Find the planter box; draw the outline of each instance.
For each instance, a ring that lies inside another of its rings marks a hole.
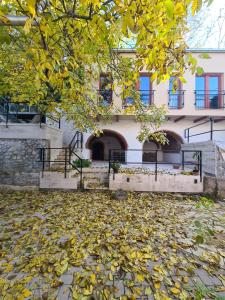
[[[200,182],[200,177],[193,175],[186,175],[178,174],[174,175],[168,174],[158,174],[156,182],[155,175],[141,174],[133,174],[131,175],[119,173],[118,174],[110,175],[110,179],[109,190],[116,190],[120,189],[128,191],[146,191],[152,192],[150,191],[159,192],[168,192],[191,193],[203,193],[203,182]]]

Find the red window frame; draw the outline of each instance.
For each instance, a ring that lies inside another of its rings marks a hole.
[[[139,79],[136,83],[136,89],[137,91],[141,91],[140,88],[140,77],[148,77],[149,79],[149,97],[148,102],[149,106],[151,104],[153,104],[152,86],[151,77],[152,74],[147,72],[140,72],[139,75]]]
[[[223,89],[223,81],[224,83],[223,77],[223,73],[205,73],[201,75],[196,74],[196,77],[204,77],[205,85],[205,90],[204,88],[205,96],[205,105],[204,103],[205,108],[210,108],[210,97],[209,92],[210,94],[209,85],[209,78],[212,77],[218,77],[218,104],[219,108],[222,107],[222,97],[221,92]],[[197,93],[197,90],[196,91]]]

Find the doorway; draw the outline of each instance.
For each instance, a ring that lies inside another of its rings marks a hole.
[[[100,141],[95,141],[92,146],[92,160],[96,160],[100,161],[104,160],[104,143]]]

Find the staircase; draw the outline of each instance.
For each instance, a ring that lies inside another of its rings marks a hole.
[[[84,188],[87,189],[91,190],[92,189],[99,189],[103,190],[106,189],[107,191],[109,184],[109,179],[108,168],[97,168],[91,167],[93,168],[84,168],[83,171],[83,178]]]
[[[81,158],[83,143],[83,134],[77,131],[73,137],[73,138],[68,146],[60,148],[41,148],[41,157],[40,161],[42,164],[42,168],[40,184],[40,188],[58,188],[63,189],[66,185],[66,189],[76,189],[79,187],[83,188],[83,172],[82,163],[80,168],[77,168],[72,165],[73,160],[77,159],[82,161],[82,156]]]

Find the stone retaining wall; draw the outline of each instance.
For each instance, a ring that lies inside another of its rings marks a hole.
[[[44,147],[49,147],[49,141],[44,139],[23,139],[1,138],[0,141],[0,186],[29,186],[27,187],[35,186],[39,186],[39,176],[41,168],[41,164],[39,161],[38,163],[40,152],[37,148]]]

